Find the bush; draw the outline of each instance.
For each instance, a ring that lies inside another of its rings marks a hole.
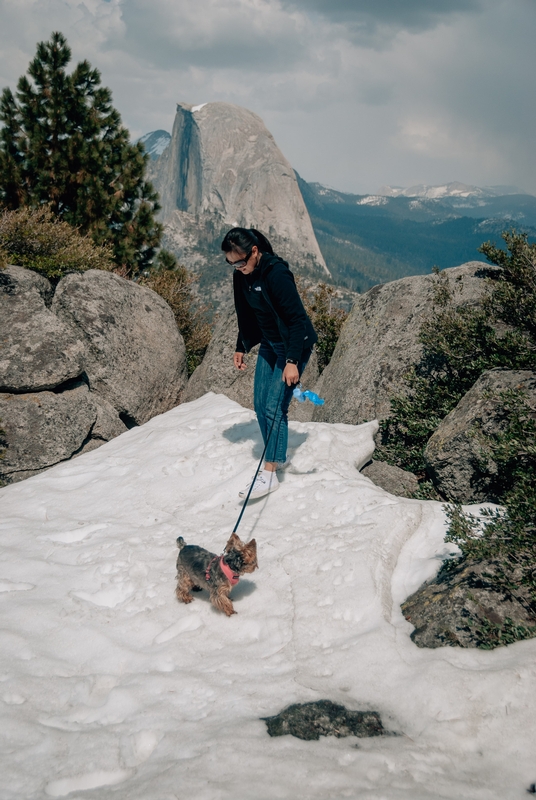
[[[349,313],[336,305],[334,301],[336,292],[335,288],[324,283],[320,283],[313,289],[305,287],[301,282],[298,288],[307,312],[318,335],[318,340],[316,344],[319,371],[322,372],[331,359],[343,325]]]
[[[188,371],[189,377],[201,362],[211,340],[211,328],[207,318],[207,308],[199,303],[195,297],[193,290],[193,285],[196,279],[185,267],[178,265],[174,256],[165,250],[160,252],[158,262],[158,268],[154,271],[140,280],[140,284],[147,286],[160,295],[170,306],[173,312],[179,329],[185,341]]]
[[[38,209],[22,208],[13,212],[6,211],[0,215],[0,265],[9,263],[28,268],[42,274],[54,282],[59,281],[65,274],[93,269],[111,270],[115,267],[110,247],[95,245],[89,236],[83,236],[74,228],[54,215],[47,206]]]
[[[128,130],[122,125],[119,113],[113,108],[110,90],[102,86],[99,72],[86,61],[79,62],[70,73],[66,70],[71,59],[71,51],[64,36],[55,31],[48,42],[40,42],[26,74],[19,79],[16,92],[6,87],[0,97],[0,204],[11,211],[28,205],[36,208],[49,203],[54,214],[91,237],[99,245],[111,245],[116,265],[136,276],[151,266],[162,235],[162,225],[154,218],[159,209],[156,192],[144,176],[149,157],[141,143],[131,144]]]
[[[457,404],[484,371],[497,367],[512,369],[534,369],[536,365],[536,296],[535,291],[536,245],[528,243],[526,235],[511,231],[503,234],[508,253],[486,242],[480,250],[501,269],[488,272],[489,293],[479,306],[455,306],[455,288],[444,273],[437,272],[432,313],[424,320],[420,332],[423,353],[420,363],[408,373],[403,391],[391,399],[392,415],[381,423],[381,443],[377,455],[391,463],[424,475],[425,466],[423,456],[426,443],[441,421]]]

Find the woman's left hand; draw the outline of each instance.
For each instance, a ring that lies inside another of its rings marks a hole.
[[[283,372],[282,380],[289,386],[295,385],[299,382],[300,378],[297,366],[293,364],[287,363]]]

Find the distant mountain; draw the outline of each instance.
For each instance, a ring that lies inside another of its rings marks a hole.
[[[158,130],[144,135],[138,140],[144,144],[146,152],[147,152],[152,160],[157,160],[167,148],[171,140],[171,135],[167,132],[163,130]]]
[[[199,105],[178,103],[172,136],[160,130],[142,137],[143,144],[154,156],[149,166],[148,176],[159,193],[161,208],[159,218],[164,225],[164,244],[186,265],[200,273],[200,290],[213,298],[230,290],[230,276],[220,246],[224,233],[234,226],[258,228],[268,236],[277,252],[291,263],[298,273],[311,278],[327,280],[330,276],[316,238],[294,171],[279,149],[273,137],[260,118],[248,109],[222,102],[212,102]]]
[[[465,198],[472,197],[492,197],[516,194],[527,194],[517,187],[513,186],[505,186],[479,187],[465,184],[458,182],[449,182],[451,183],[437,186],[433,186],[421,184],[407,188],[391,186],[382,186],[376,193],[376,195],[391,197],[405,196],[406,197],[423,197],[429,199],[438,199],[448,197],[461,197]]]
[[[444,187],[413,187],[409,190],[390,187],[397,195],[356,195],[340,192],[317,183],[307,183],[298,176],[298,182],[312,221],[319,244],[335,283],[361,293],[374,285],[409,275],[429,273],[434,265],[444,268],[456,266],[471,260],[486,260],[477,250],[483,242],[491,239],[501,244],[501,231],[512,227],[527,231],[531,237],[536,236],[536,197],[525,194],[494,194],[500,187],[481,189],[460,184],[448,184]],[[421,195],[413,194],[417,189],[423,190]]]

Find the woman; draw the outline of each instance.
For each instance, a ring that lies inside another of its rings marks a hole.
[[[244,354],[260,342],[254,382],[254,407],[266,448],[264,469],[258,475],[251,492],[250,498],[259,498],[279,488],[276,469],[286,464],[288,436],[288,409],[294,387],[298,382],[311,354],[317,336],[298,294],[293,275],[286,262],[273,253],[272,246],[265,236],[255,229],[233,228],[226,235],[221,246],[226,255],[227,264],[234,267],[233,282],[234,298],[239,330],[234,361],[235,368],[245,370]],[[245,498],[252,483],[238,494]]]

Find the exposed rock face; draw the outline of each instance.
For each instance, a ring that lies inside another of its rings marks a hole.
[[[253,409],[253,386],[258,347],[254,348],[245,358],[248,368],[244,371],[238,371],[233,365],[233,355],[235,351],[238,329],[234,307],[228,305],[221,308],[218,322],[216,326],[209,346],[202,362],[193,373],[182,396],[182,402],[192,401],[209,392],[223,394],[246,408]],[[309,403],[302,403],[292,400],[289,411],[289,418],[301,421],[310,421],[314,407]],[[304,385],[309,387],[315,383],[318,373],[316,354],[313,353],[302,378]]]
[[[0,418],[8,449],[0,463],[0,481],[18,481],[70,457],[95,448],[136,424],[140,424],[176,405],[186,382],[186,361],[185,348],[171,309],[156,293],[110,273],[93,270],[62,278],[55,291],[48,280],[29,270],[12,266],[0,271]]]
[[[0,271],[0,392],[22,392],[47,390],[80,375],[83,370],[83,344],[46,306],[44,300],[52,297],[52,286],[46,278],[20,267],[12,266]]]
[[[536,373],[530,371],[500,370],[486,371],[441,423],[428,442],[424,453],[427,468],[440,492],[446,497],[459,503],[475,503],[487,500],[496,500],[493,489],[494,478],[497,474],[497,466],[491,456],[487,439],[505,429],[504,402],[499,399],[499,393],[513,389],[521,389],[527,394],[527,401],[536,419]]]
[[[277,736],[289,734],[304,740],[318,740],[320,736],[327,736],[332,735],[340,738],[349,736],[366,737],[385,735],[387,733],[383,727],[379,713],[371,710],[363,712],[350,710],[341,705],[328,700],[321,700],[314,702],[299,704],[293,704],[276,716],[264,718],[270,736]]]
[[[234,226],[255,227],[268,236],[277,252],[293,266],[324,275],[328,274],[293,170],[278,148],[272,136],[258,116],[244,108],[226,103],[215,102],[193,107],[182,102],[178,106],[170,144],[158,159],[152,163],[150,176],[159,193],[162,207],[161,217],[166,227],[166,245],[190,266],[197,264],[208,265],[221,270],[219,247],[223,232]]]
[[[20,480],[70,457],[83,446],[97,417],[97,407],[84,381],[74,381],[59,393],[44,391],[25,394],[0,394],[0,418],[7,437],[8,447],[1,463],[2,477],[11,482]]]
[[[469,561],[449,571],[444,571],[435,579],[422,587],[402,604],[403,615],[416,627],[410,638],[419,646],[434,648],[444,646],[477,647],[483,646],[487,649],[506,644],[518,638],[526,638],[536,635],[536,610],[531,609],[529,591],[521,586],[511,592],[499,587],[493,575],[502,568],[494,562],[473,562]],[[512,637],[512,628],[518,626],[526,630],[524,637],[517,634]]]
[[[426,275],[405,278],[375,287],[357,299],[351,312],[343,327],[331,361],[322,374],[316,389],[326,401],[324,406],[315,407],[313,420],[358,424],[370,420],[387,418],[390,413],[390,397],[396,392],[409,368],[420,360],[422,349],[419,339],[419,328],[424,315],[430,313],[436,276]],[[485,276],[490,267],[480,262],[470,262],[459,267],[443,270],[453,287],[457,304],[477,302],[482,296],[486,286]]]
[[[116,275],[97,270],[90,270],[84,273],[66,276],[58,285],[51,309],[85,344],[84,365],[92,391],[107,400],[114,408],[137,424],[142,424],[157,414],[176,405],[186,380],[184,343],[176,325],[171,309],[156,293],[145,287],[141,287]]]
[[[417,476],[400,468],[378,460],[373,460],[361,469],[361,474],[370,479],[375,485],[396,496],[407,497],[412,497],[417,490],[419,485]]]

